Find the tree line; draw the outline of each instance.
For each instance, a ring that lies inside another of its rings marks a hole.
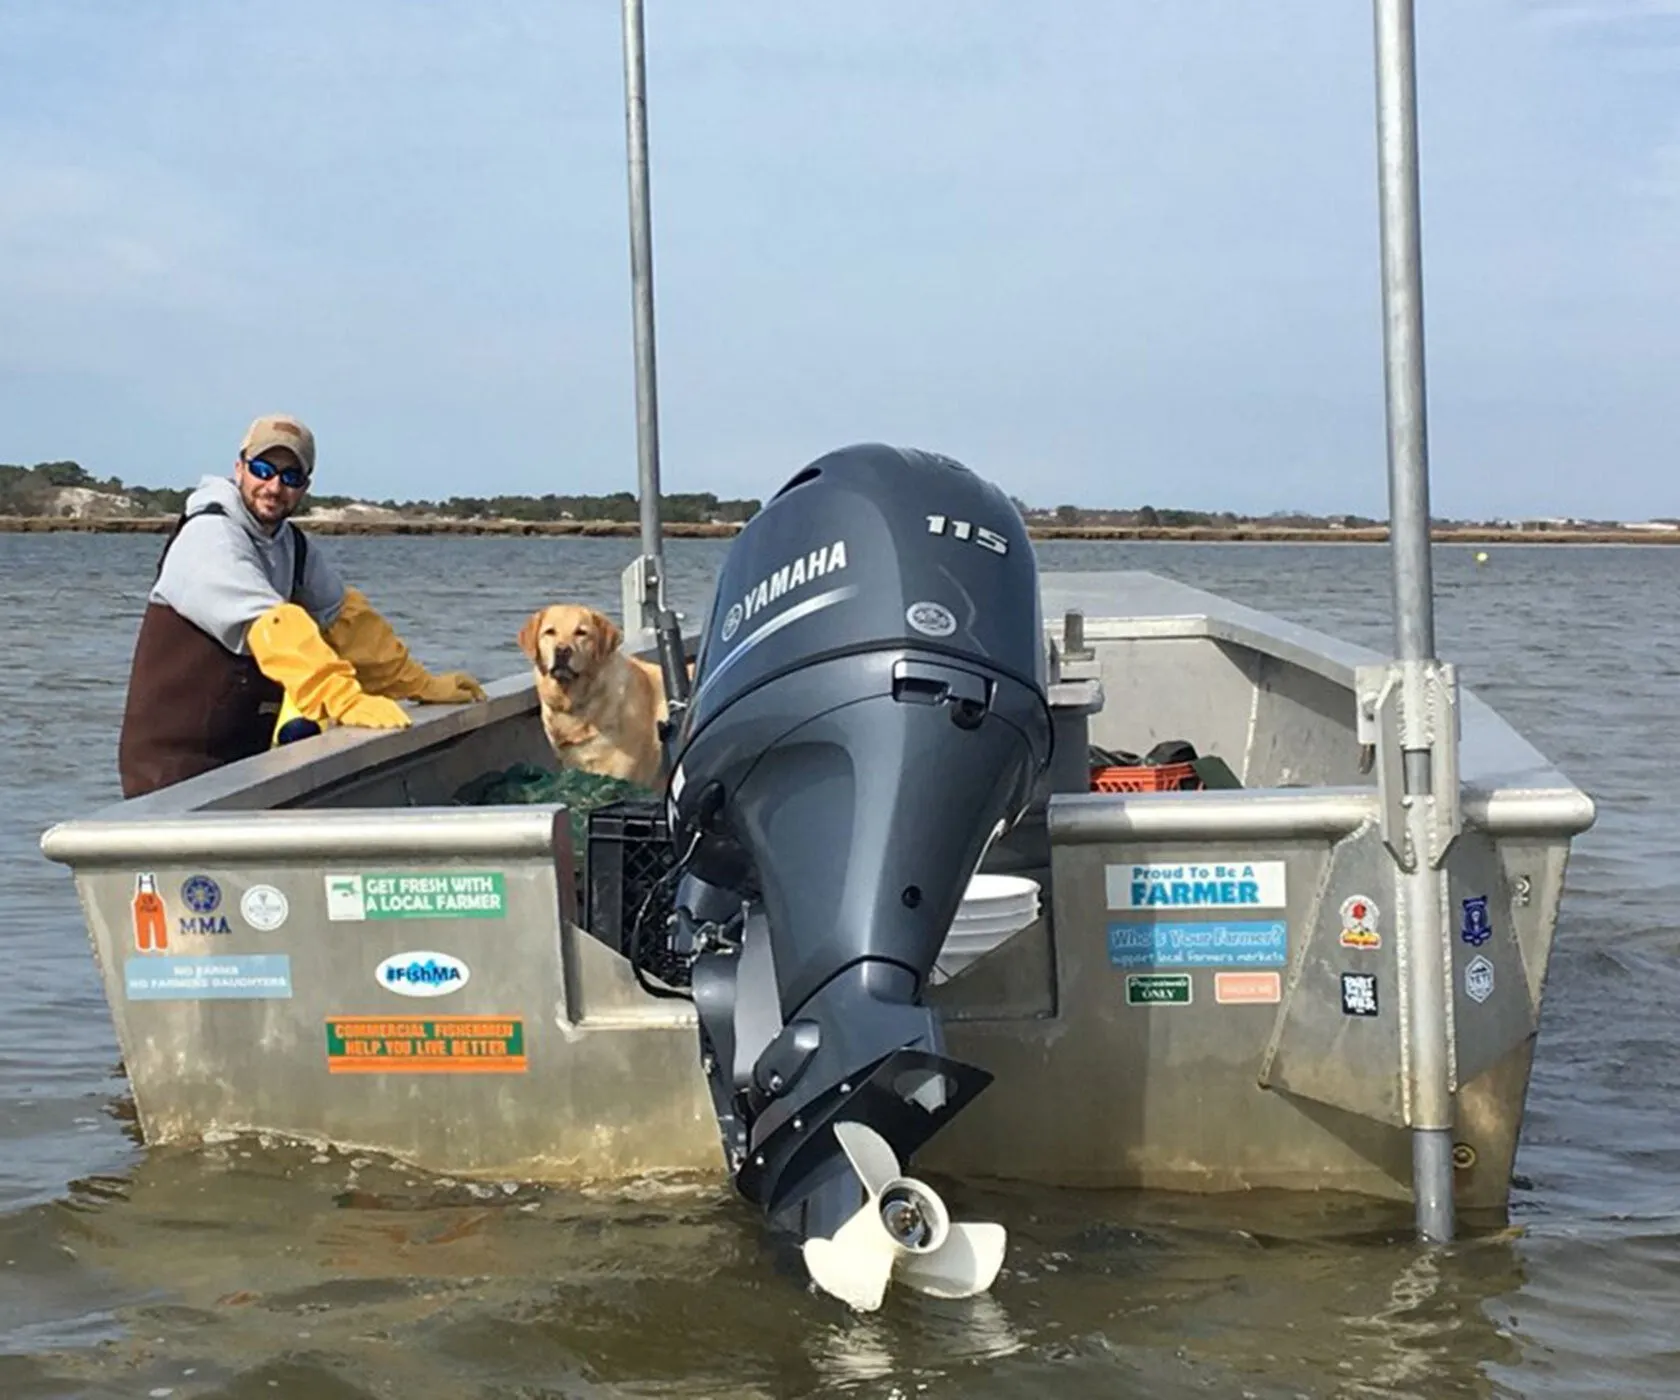
[[[627,490],[601,495],[576,494],[456,496],[441,500],[373,501],[342,495],[311,495],[310,504],[328,509],[358,505],[371,506],[402,517],[477,520],[634,522],[640,517],[636,496]],[[165,517],[181,512],[190,489],[131,486],[116,477],[98,479],[73,460],[23,466],[0,464],[0,516],[43,516],[63,510],[58,495],[65,488],[83,488],[114,499],[106,514]],[[1322,515],[1296,510],[1281,510],[1259,517],[1224,511],[1201,511],[1143,505],[1135,508],[1092,508],[1067,504],[1034,508],[1015,496],[1010,498],[1018,513],[1032,526],[1156,528],[1229,528],[1256,524],[1280,528],[1364,528],[1384,525],[1381,519],[1346,513]],[[661,517],[666,522],[741,524],[757,513],[762,503],[757,498],[723,499],[710,492],[662,494]],[[1437,525],[1462,523],[1436,518]]]
[[[53,513],[58,507],[60,491],[65,488],[81,488],[115,496],[124,496],[134,503],[134,513],[141,515],[166,515],[179,513],[188,493],[184,490],[126,487],[118,478],[96,479],[75,461],[37,463],[30,467],[0,463],[0,515],[39,516]]]
[[[623,491],[602,495],[574,495],[455,497],[439,500],[367,502],[345,495],[311,494],[310,505],[331,509],[366,503],[403,516],[534,521],[576,520],[630,522],[640,518],[636,495]],[[73,460],[27,466],[0,464],[0,515],[35,517],[61,511],[60,492],[66,488],[80,488],[113,498],[112,512],[140,516],[170,516],[182,511],[190,488],[157,488],[129,485],[117,477],[98,479]],[[741,523],[751,518],[762,506],[758,499],[722,499],[710,492],[662,494],[662,519],[687,523]]]

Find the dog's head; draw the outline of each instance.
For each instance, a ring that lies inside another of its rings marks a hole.
[[[539,674],[565,684],[593,674],[612,656],[622,641],[622,630],[609,617],[595,609],[569,604],[554,604],[538,610],[526,621],[518,636],[518,644]]]

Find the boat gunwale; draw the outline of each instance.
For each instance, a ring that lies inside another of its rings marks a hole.
[[[43,854],[61,863],[119,865],[129,861],[214,860],[232,863],[314,861],[331,864],[382,856],[434,859],[553,858],[555,817],[567,810],[563,804],[533,804],[503,807],[419,807],[395,809],[212,811],[139,822],[94,819],[57,824],[42,837]]]
[[[1055,845],[1073,845],[1154,840],[1228,839],[1233,840],[1306,839],[1339,840],[1380,821],[1380,802],[1375,789],[1359,787],[1294,788],[1131,793],[1068,793],[1051,795],[1046,826]],[[1574,836],[1591,827],[1597,813],[1591,799],[1575,788],[1464,792],[1461,803],[1464,826],[1497,838]]]

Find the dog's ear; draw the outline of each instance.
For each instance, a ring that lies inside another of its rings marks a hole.
[[[538,660],[537,639],[545,609],[538,609],[527,620],[518,634],[517,640],[521,651],[534,661]]]
[[[603,659],[613,653],[621,644],[623,635],[620,627],[609,617],[603,613],[594,611],[594,620],[598,637],[598,654]]]

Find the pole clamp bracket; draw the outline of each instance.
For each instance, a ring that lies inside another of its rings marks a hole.
[[[651,645],[664,599],[663,580],[660,576],[659,561],[654,555],[642,554],[633,559],[621,574],[621,603],[623,626],[627,642],[637,641],[627,649],[635,650],[639,644]]]
[[[1430,868],[1440,868],[1463,827],[1458,758],[1460,723],[1456,666],[1439,660],[1424,659],[1356,667],[1357,739],[1363,750],[1362,771],[1369,771],[1373,757],[1379,794],[1381,839],[1403,871],[1417,869],[1418,856],[1408,829],[1408,809],[1419,804],[1423,811],[1424,856]],[[1406,753],[1428,754],[1429,790],[1415,792],[1408,787]]]

